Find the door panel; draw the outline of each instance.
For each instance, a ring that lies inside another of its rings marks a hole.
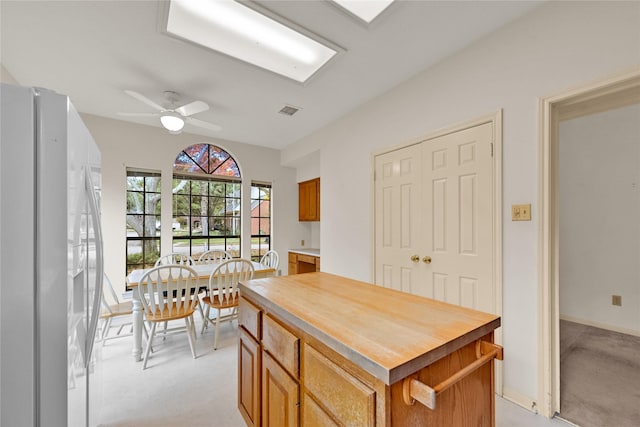
[[[420,205],[420,163],[421,161],[419,144],[376,157],[375,165],[376,183],[375,193],[376,233],[376,283],[383,286],[412,293],[417,286],[414,266],[415,262],[411,260],[411,256],[417,254],[420,245],[421,223],[418,218]]]
[[[428,140],[421,143],[377,156],[375,160],[375,197],[376,233],[375,260],[376,284],[488,312],[496,312],[493,273],[494,257],[493,226],[493,160],[491,152],[493,137],[493,123],[487,123]],[[412,255],[418,255],[418,261],[411,261]],[[430,264],[424,260],[425,255],[431,258]]]

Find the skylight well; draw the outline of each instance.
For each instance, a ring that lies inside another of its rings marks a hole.
[[[337,4],[364,21],[369,24],[391,4],[395,0],[332,0]]]
[[[309,78],[335,55],[337,51],[285,25],[238,2],[227,0],[170,0],[166,32],[171,34],[290,78],[299,82],[304,82]]]

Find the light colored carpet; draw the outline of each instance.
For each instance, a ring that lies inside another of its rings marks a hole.
[[[583,427],[640,427],[640,337],[623,334],[566,321],[560,321],[561,365],[560,369],[561,385],[561,417]]]

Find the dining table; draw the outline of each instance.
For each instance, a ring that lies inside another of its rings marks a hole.
[[[133,320],[133,343],[132,354],[135,361],[142,361],[142,344],[143,312],[139,294],[136,289],[145,272],[149,271],[151,268],[147,269],[140,269],[132,270],[126,277],[128,287],[132,288]],[[211,275],[220,262],[214,262],[216,263],[198,264],[189,266],[197,273],[201,288],[207,286]],[[251,261],[254,268],[254,278],[262,278],[276,275],[276,270],[272,267],[267,266],[255,261]]]

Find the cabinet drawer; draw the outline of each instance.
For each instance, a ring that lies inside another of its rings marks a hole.
[[[297,257],[298,262],[303,262],[311,264],[315,264],[317,258],[313,256],[298,254]]]
[[[303,381],[306,389],[316,400],[321,403],[341,425],[358,426],[375,426],[375,391],[371,389],[307,344],[304,344],[303,365],[302,369]],[[305,395],[305,406],[308,398]]]
[[[258,340],[261,338],[260,333],[261,328],[260,327],[261,313],[258,307],[255,306],[244,298],[240,298],[238,310],[238,321],[239,325],[244,327],[252,336]]]
[[[295,378],[299,378],[299,338],[294,335],[274,320],[269,315],[265,315],[263,321],[263,331],[262,340],[263,348],[267,351]]]

